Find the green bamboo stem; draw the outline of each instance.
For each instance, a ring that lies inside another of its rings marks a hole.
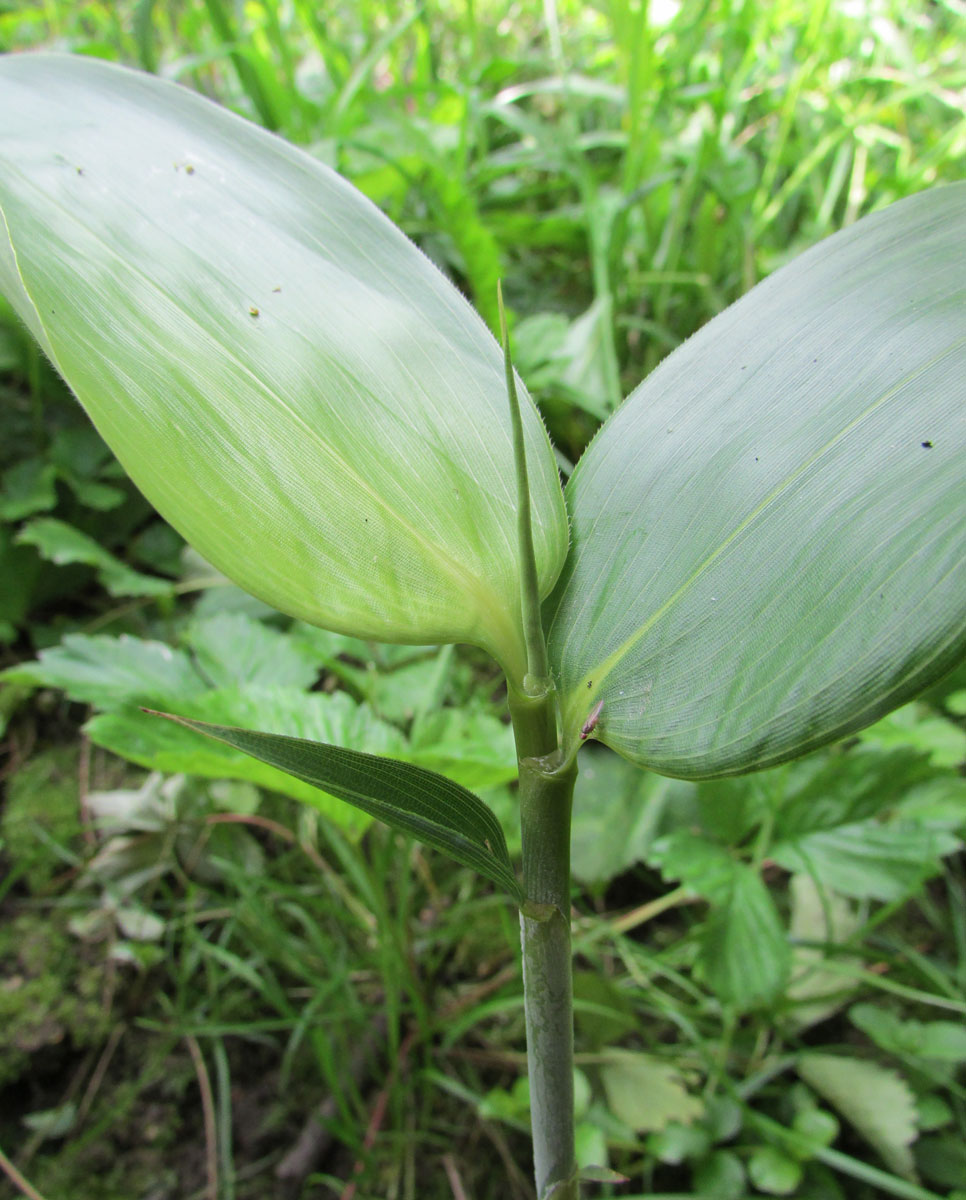
[[[545,635],[542,626],[538,577],[534,548],[524,433],[511,358],[502,291],[497,288],[517,487],[521,614],[527,652],[527,671],[520,688],[509,682],[509,703],[518,757],[522,839],[524,903],[521,910],[521,934],[534,1164],[538,1200],[579,1200],[575,1152],[572,955],[570,933],[570,847],[572,796],[577,769],[574,758],[564,764],[558,738],[557,699],[550,675]]]
[[[574,1139],[572,952],[570,930],[570,823],[576,764],[559,765],[554,694],[549,690],[539,697],[510,694],[510,709],[518,748],[525,904],[520,916],[535,1178],[539,1200],[552,1194],[555,1200],[579,1200]]]

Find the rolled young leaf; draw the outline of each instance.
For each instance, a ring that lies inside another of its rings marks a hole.
[[[572,522],[571,554],[545,611],[551,659],[562,694],[566,742],[572,750],[585,730],[635,762],[669,775],[696,778],[747,771],[789,759],[859,728],[911,697],[966,655],[966,186],[960,183],[903,200],[819,244],[762,283],[667,358],[603,428],[575,470],[566,491]]]
[[[136,483],[159,511],[226,575],[284,612],[353,636],[415,643],[465,641],[485,646],[517,681],[524,668],[511,433],[500,351],[480,319],[427,259],[365,197],[311,157],[179,86],[92,59],[37,55],[0,58],[0,287],[79,398]],[[567,522],[552,452],[535,407],[522,393],[540,594],[549,592],[566,554]]]
[[[471,792],[443,776],[413,764],[303,739],[219,725],[163,713],[154,713],[231,746],[306,783],[311,784],[439,850],[497,884],[519,902],[524,898],[511,864],[502,828],[491,810]]]

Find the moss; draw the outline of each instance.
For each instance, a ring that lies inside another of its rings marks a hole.
[[[57,851],[57,846],[69,849],[76,845],[81,831],[78,796],[78,747],[53,747],[32,757],[8,781],[5,807],[0,823],[0,835],[4,839],[6,852],[15,867],[26,866],[24,878],[31,892],[37,894],[48,890],[55,875],[64,870],[65,860]]]
[[[68,1041],[76,1048],[101,1041],[112,1022],[103,1002],[103,966],[84,962],[76,943],[65,930],[66,914],[55,912],[48,915],[28,914],[17,916],[0,928],[0,1086],[16,1080],[29,1066],[31,1055]]]

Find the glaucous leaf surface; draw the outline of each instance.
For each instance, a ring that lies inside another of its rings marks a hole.
[[[169,714],[154,714],[206,735],[344,801],[439,850],[489,879],[519,901],[523,895],[514,873],[501,826],[487,806],[468,790],[432,771],[393,759],[303,739],[197,721]]]
[[[416,248],[353,187],[308,155],[178,86],[92,59],[11,54],[0,63],[0,287],[73,389],[144,495],[219,569],[269,604],[319,625],[364,637],[406,642],[468,641],[490,650],[517,680],[524,672],[510,423],[500,350],[472,309]],[[524,397],[524,422],[532,490],[537,562],[542,593],[550,591],[566,552],[567,524],[552,451],[534,406]]]
[[[545,610],[550,652],[563,700],[565,737],[572,748],[597,705],[603,701],[594,735],[638,764],[688,779],[748,771],[786,760],[869,723],[929,684],[966,654],[966,183],[910,197],[822,242],[755,288],[676,351],[631,395],[593,442],[566,487],[573,532],[570,556]]]

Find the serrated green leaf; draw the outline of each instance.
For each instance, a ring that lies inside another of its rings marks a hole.
[[[490,650],[518,682],[525,671],[510,422],[499,347],[457,291],[372,204],[317,160],[177,85],[82,56],[7,55],[0,65],[0,287],[89,412],[97,427],[144,494],[209,561],[245,588],[283,611],[343,632],[397,642],[471,642]],[[535,408],[524,395],[523,406],[541,595],[550,591],[566,553],[567,523],[554,457]]]
[[[923,706],[907,705],[862,732],[862,743],[887,748],[905,746],[925,754],[935,767],[957,767],[966,762],[966,732],[951,721],[923,711]]]
[[[0,490],[0,520],[13,522],[36,513],[54,508],[57,502],[56,487],[56,470],[41,458],[30,458],[22,461],[7,469],[3,474]]]
[[[858,823],[898,804],[915,788],[936,776],[936,771],[921,752],[907,746],[887,752],[861,749],[828,757],[820,757],[785,769],[785,787],[774,812],[774,841],[779,842]]]
[[[509,893],[518,902],[523,894],[510,862],[502,829],[491,811],[473,794],[442,776],[409,763],[303,739],[218,725],[168,714],[156,714],[226,744],[346,802],[448,855],[463,865],[471,867]]]
[[[20,664],[1,673],[0,680],[27,686],[63,689],[71,699],[103,708],[121,707],[127,704],[178,702],[203,693],[208,687],[186,654],[163,643],[125,636],[68,634],[58,646],[41,651],[38,661]]]
[[[757,769],[789,759],[868,724],[938,678],[966,655],[966,494],[961,479],[966,442],[961,383],[966,364],[966,184],[955,184],[903,200],[829,238],[765,281],[673,353],[612,417],[579,463],[566,488],[573,536],[568,561],[546,609],[551,658],[561,691],[566,742],[575,747],[587,716],[603,702],[594,735],[640,765],[674,776],[700,778]]]
[[[187,631],[185,640],[195,653],[198,668],[215,689],[241,687],[247,684],[262,686],[288,686],[308,689],[316,680],[321,664],[319,656],[287,635],[244,614],[235,612],[214,614],[193,621]]]
[[[693,1183],[696,1194],[709,1200],[742,1200],[746,1193],[744,1166],[737,1154],[726,1150],[716,1150],[695,1167],[693,1178]]]
[[[791,963],[791,947],[771,895],[756,871],[746,865],[735,863],[730,885],[725,899],[713,903],[702,933],[700,965],[704,977],[721,1001],[742,1011],[774,1000],[786,985]]]
[[[737,863],[732,854],[724,847],[688,829],[679,829],[654,841],[648,853],[648,862],[658,867],[667,881],[679,881],[697,894],[714,903],[726,902]]]
[[[944,856],[955,852],[961,844],[958,838],[941,829],[931,829],[915,821],[895,820],[887,824],[874,821],[865,821],[784,840],[771,848],[771,857],[787,870],[815,876],[822,884],[843,895],[858,898],[869,897],[885,901],[898,899],[910,893],[924,880],[938,873]]]
[[[688,1124],[702,1116],[703,1102],[689,1093],[685,1078],[673,1065],[649,1055],[624,1051],[611,1051],[606,1057],[600,1073],[610,1109],[622,1121],[637,1132],[659,1132],[671,1122]]]
[[[878,1153],[890,1169],[907,1179],[915,1178],[911,1146],[917,1136],[915,1099],[909,1086],[896,1072],[864,1060],[817,1053],[806,1053],[799,1057],[798,1072],[802,1079],[842,1114]]]
[[[899,1056],[933,1059],[938,1061],[954,1063],[966,1062],[966,1029],[959,1023],[948,1021],[923,1022],[911,1019],[903,1020],[891,1011],[869,1004],[855,1004],[849,1011],[849,1019],[882,1049]]]
[[[41,517],[29,522],[19,531],[17,543],[34,546],[43,558],[58,565],[71,564],[83,564],[95,568],[98,578],[111,596],[159,596],[172,594],[173,585],[171,581],[143,574],[124,564],[92,538],[57,518]]]
[[[490,713],[467,708],[443,708],[427,714],[413,725],[406,757],[424,767],[444,775],[471,790],[489,789],[517,779],[518,767],[512,729]]]

